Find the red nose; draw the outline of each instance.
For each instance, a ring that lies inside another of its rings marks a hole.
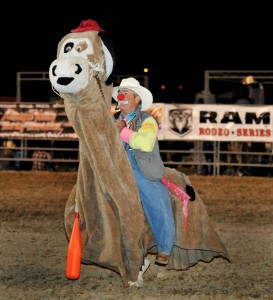
[[[117,97],[118,101],[120,101],[124,100],[125,96],[124,94],[118,94]]]

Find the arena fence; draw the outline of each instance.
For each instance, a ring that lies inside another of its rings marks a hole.
[[[272,143],[242,143],[226,142],[202,142],[198,141],[188,142],[169,141],[164,143],[160,141],[161,153],[165,166],[173,167],[181,170],[188,174],[211,175],[250,176],[273,176],[273,148]],[[42,141],[20,140],[19,145],[13,142],[0,147],[0,170],[28,170],[61,171],[76,171],[79,163],[78,156],[78,141]]]
[[[230,140],[220,141],[209,141],[196,140],[195,135],[188,135],[188,140],[171,140],[173,136],[169,136],[169,140],[160,140],[161,155],[166,166],[174,167],[182,170],[188,173],[194,173],[202,175],[235,175],[242,176],[253,175],[272,176],[273,160],[272,162],[273,149],[272,142],[235,142]],[[78,153],[79,147],[77,139],[72,141],[61,139],[31,140],[27,138],[12,140],[14,141],[3,140],[6,144],[0,143],[0,170],[39,170],[62,171],[75,171],[78,167]],[[17,72],[17,78],[16,103],[21,103],[22,101],[33,102],[37,102],[36,95],[44,95],[45,99],[38,99],[41,101],[55,101],[56,94],[52,91],[50,84],[48,72]],[[205,105],[211,103],[208,99],[209,92],[214,90],[211,80],[241,81],[250,71],[205,71],[205,80],[204,101]],[[263,80],[261,84],[267,84],[269,79],[272,81],[273,75],[273,71],[251,71],[251,73],[256,79]],[[149,86],[148,76],[134,76],[139,80],[141,84],[147,87]],[[116,83],[120,82],[121,78],[129,76],[121,75],[115,78]],[[214,110],[221,110],[223,106],[217,106]],[[182,112],[185,108],[178,106]],[[193,122],[199,122],[199,118]],[[252,110],[259,109],[251,107]],[[187,108],[191,108],[188,104]],[[195,110],[199,106],[195,106]],[[37,94],[35,91],[36,86]]]

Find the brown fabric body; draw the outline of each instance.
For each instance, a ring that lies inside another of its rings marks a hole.
[[[64,101],[66,113],[79,139],[79,158],[80,162],[78,170],[77,182],[69,197],[65,210],[65,226],[68,237],[70,237],[74,220],[75,200],[79,209],[83,250],[82,257],[83,262],[97,264],[112,269],[121,275],[124,285],[128,286],[128,281],[136,281],[146,251],[143,243],[145,219],[134,178],[134,176],[110,111],[112,90],[112,85],[105,86],[103,74],[99,74],[98,82],[93,76],[86,88],[75,95],[60,94]],[[95,57],[90,57],[90,61],[103,65],[104,56],[101,50],[101,45],[96,32],[88,32],[79,34],[91,38],[95,52]],[[75,36],[75,32],[66,37]]]
[[[143,246],[144,216],[133,175],[125,152],[107,106],[98,91],[97,84],[93,82],[94,86],[89,89],[91,99],[98,98],[96,102],[81,105],[81,99],[65,99],[65,105],[68,116],[80,139],[80,161],[76,185],[68,200],[65,212],[65,224],[69,237],[73,224],[75,199],[79,208],[81,225],[83,250],[82,261],[103,265],[120,273],[125,285],[129,280],[136,281],[142,262],[145,251]]]
[[[174,246],[166,269],[185,270],[198,263],[198,261],[210,262],[215,257],[222,257],[230,261],[227,250],[224,244],[214,228],[210,220],[205,206],[196,189],[195,188],[196,198],[194,201],[188,201],[188,215],[187,219],[188,229],[185,225],[182,201],[170,191],[169,192],[172,203],[175,225],[176,228]],[[164,177],[165,177],[171,180],[177,185],[186,190],[186,185],[192,185],[188,177],[183,173],[171,168],[165,167]]]
[[[79,165],[76,185],[71,192],[66,205],[64,220],[67,237],[70,238],[74,221],[75,201],[80,214],[81,239],[83,247],[82,262],[92,264],[96,264],[113,270],[119,273],[125,286],[128,286],[128,281],[136,281],[146,251],[156,252],[156,244],[150,228],[145,219],[133,173],[110,111],[112,86],[105,85],[104,74],[99,74],[98,81],[92,76],[87,87],[76,94],[60,94],[64,101],[66,113],[79,139]],[[188,224],[189,228],[189,239],[186,238],[182,202],[170,192],[176,228],[175,243],[167,268],[180,270],[189,268],[200,260],[207,261],[219,256],[229,258],[225,246],[211,225],[204,205],[198,194],[195,201],[188,204],[189,208]],[[60,44],[70,37],[80,35],[91,39],[95,50],[95,55],[90,57],[91,62],[103,64],[103,54],[100,50],[101,44],[96,32],[87,32],[85,33],[72,33],[63,38]],[[165,176],[184,188],[186,184],[190,184],[187,176],[173,169],[165,168]]]

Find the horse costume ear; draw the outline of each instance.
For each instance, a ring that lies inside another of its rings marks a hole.
[[[115,68],[115,64],[116,64],[114,51],[113,46],[107,35],[106,36],[104,32],[99,32],[99,34],[98,34],[101,39],[102,43],[102,47],[104,54],[105,58],[106,76],[106,85],[109,85],[113,83],[114,72]]]

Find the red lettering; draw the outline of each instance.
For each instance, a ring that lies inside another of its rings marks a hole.
[[[199,128],[199,135],[202,136],[202,135],[209,136],[229,136],[230,132],[228,129],[218,128]]]
[[[237,129],[236,132],[237,136],[254,137],[270,137],[271,135],[271,130],[269,129],[249,129],[243,128],[245,129]]]

